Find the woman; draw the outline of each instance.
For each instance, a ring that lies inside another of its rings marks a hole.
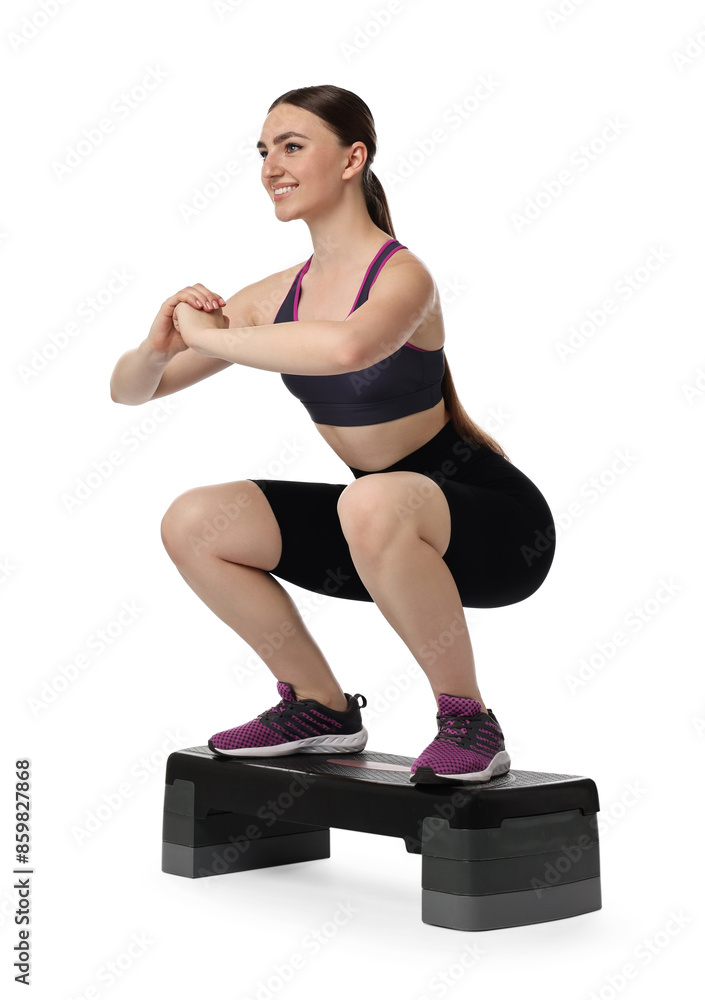
[[[207,743],[216,754],[240,756],[362,751],[368,735],[360,716],[366,697],[344,693],[279,578],[318,593],[376,604],[426,673],[437,701],[438,734],[411,766],[411,781],[486,781],[511,767],[499,723],[480,695],[463,607],[500,607],[524,600],[540,587],[554,559],[555,527],[549,506],[537,487],[510,462],[499,444],[472,421],[459,402],[444,354],[444,332],[438,290],[424,262],[396,240],[383,188],[370,167],[376,153],[376,133],[369,107],[355,94],[334,86],[314,86],[288,91],[271,104],[257,147],[262,157],[262,181],[279,221],[303,220],[309,228],[314,251],[308,260],[247,286],[226,301],[199,283],[183,289],[164,302],[145,342],[119,359],[110,383],[114,401],[135,404],[176,392],[235,363],[280,373],[285,385],[306,407],[318,431],[354,475],[350,484],[248,479],[190,489],[175,499],[162,518],[162,541],[181,574],[198,596],[259,653],[278,681],[279,703],[247,723],[215,733]]]

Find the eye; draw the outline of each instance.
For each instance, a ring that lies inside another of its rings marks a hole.
[[[291,142],[285,144],[285,150],[292,146],[298,149],[302,148],[301,145]],[[265,150],[260,150],[260,155],[263,160],[267,154]]]

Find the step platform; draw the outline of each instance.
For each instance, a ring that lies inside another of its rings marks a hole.
[[[424,923],[460,930],[475,931],[531,924],[578,915],[601,908],[597,787],[592,779],[580,776],[512,770],[487,782],[411,783],[410,768],[414,758],[370,751],[347,754],[297,754],[261,757],[223,757],[202,746],[173,751],[167,759],[164,807],[162,872],[194,878],[330,858],[330,827],[403,838],[407,852],[422,856],[421,918]]]

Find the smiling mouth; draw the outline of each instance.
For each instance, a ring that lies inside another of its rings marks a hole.
[[[285,185],[281,191],[281,193],[278,193],[278,189],[273,189],[273,196],[275,200],[278,200],[287,197],[295,191],[298,187],[298,185]]]

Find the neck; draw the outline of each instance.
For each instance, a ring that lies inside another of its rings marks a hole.
[[[344,197],[335,209],[319,216],[306,218],[314,250],[309,273],[321,276],[332,276],[359,269],[361,265],[367,265],[376,250],[392,237],[377,227],[370,217],[361,192],[355,196],[350,192],[351,197]]]

